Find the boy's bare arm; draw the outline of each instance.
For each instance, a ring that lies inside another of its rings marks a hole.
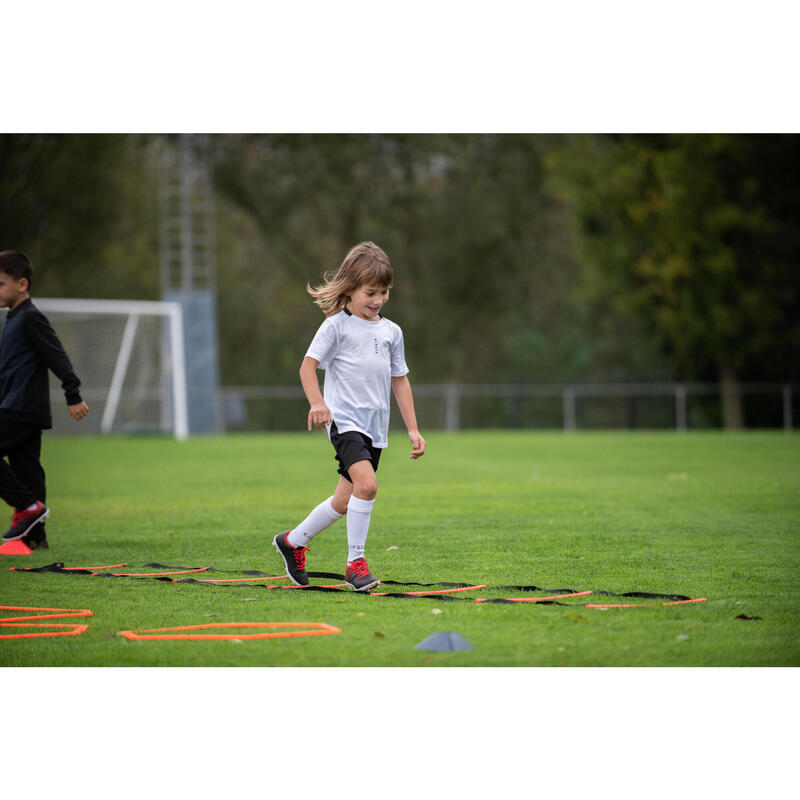
[[[319,429],[331,422],[331,414],[324,402],[316,373],[319,363],[316,359],[305,357],[301,365],[299,373],[302,386],[310,406],[308,417],[308,430],[312,430],[312,425]]]
[[[411,458],[416,459],[425,454],[426,442],[419,432],[415,412],[412,390],[407,376],[392,377],[392,388],[409,435],[412,446]]]

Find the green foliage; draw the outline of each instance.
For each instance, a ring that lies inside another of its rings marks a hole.
[[[272,134],[211,136],[215,182],[220,365],[223,384],[295,384],[301,355],[322,318],[305,291],[305,283],[318,284],[357,240],[373,239],[386,248],[396,269],[396,285],[386,314],[404,328],[414,381],[535,382],[626,379],[716,379],[720,373],[751,379],[797,379],[800,361],[800,300],[796,270],[800,233],[796,223],[798,138],[793,136],[607,136],[395,134]],[[157,298],[159,294],[158,137],[141,135],[9,135],[0,135],[0,246],[28,250],[37,268],[36,294],[79,297]]]
[[[574,257],[566,207],[546,185],[545,156],[559,141],[558,137],[513,135],[273,135],[217,138],[217,178],[225,218],[235,218],[242,235],[237,241],[224,221],[220,239],[221,307],[223,350],[232,353],[254,345],[271,356],[254,367],[262,382],[295,382],[299,355],[322,318],[303,292],[306,281],[315,284],[336,267],[354,242],[371,238],[386,248],[396,269],[396,284],[387,314],[405,329],[409,360],[416,380],[506,381],[561,380],[633,374],[659,374],[652,347],[640,340],[631,346],[630,324],[610,326],[597,338],[594,320],[577,291],[582,269]],[[232,359],[222,365],[225,383],[252,382],[253,365]]]
[[[0,556],[0,594],[5,605],[92,609],[88,632],[78,637],[1,641],[0,666],[799,666],[797,593],[800,589],[799,501],[800,459],[797,437],[780,434],[537,434],[519,432],[429,435],[429,452],[415,463],[402,437],[396,436],[382,459],[367,552],[371,570],[384,579],[421,582],[448,581],[622,592],[643,591],[706,597],[706,603],[667,607],[658,605],[603,611],[583,607],[592,597],[563,600],[576,606],[475,604],[473,597],[531,597],[508,589],[461,593],[459,600],[406,599],[185,584],[133,578],[111,579],[11,572],[8,566],[40,566],[58,561],[73,566],[157,563],[281,572],[282,563],[270,543],[274,534],[295,524],[331,489],[337,476],[330,446],[322,434],[195,438],[183,443],[159,438],[44,439],[44,463],[49,476],[49,549],[26,557]],[[340,627],[342,634],[298,639],[230,642],[131,642],[115,635],[117,631],[228,621],[315,621]],[[347,550],[343,521],[316,537],[308,554],[308,569],[341,573]],[[471,652],[428,653],[413,647],[435,631],[457,631],[475,647]],[[596,594],[595,602],[626,601]]]
[[[0,134],[0,246],[4,249],[20,249],[30,254],[35,268],[34,294],[49,296],[154,299],[158,298],[158,229],[156,175],[147,159],[150,142],[145,137],[117,135]]]
[[[800,282],[796,279],[800,242],[796,216],[800,192],[793,177],[800,167],[800,140],[795,136],[695,135],[630,136],[572,137],[561,153],[552,155],[553,174],[574,206],[581,245],[581,259],[588,268],[587,292],[597,304],[606,304],[613,315],[627,316],[633,311],[661,343],[677,375],[690,378],[714,378],[725,371],[753,378],[780,379],[797,376],[800,347]]]

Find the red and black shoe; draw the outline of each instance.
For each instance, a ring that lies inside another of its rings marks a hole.
[[[5,542],[17,540],[23,538],[33,527],[46,518],[49,514],[49,509],[40,501],[36,501],[35,507],[31,509],[19,510],[15,510],[12,516],[12,526],[3,534],[2,539]]]
[[[380,584],[380,580],[370,573],[366,560],[364,558],[360,558],[347,563],[345,575],[345,579],[348,585],[355,591],[367,591]]]
[[[275,536],[272,543],[285,562],[287,575],[295,585],[302,586],[307,586],[309,582],[307,573],[305,569],[305,553],[309,548],[301,547],[295,548],[286,541],[286,537],[290,531],[286,531]]]

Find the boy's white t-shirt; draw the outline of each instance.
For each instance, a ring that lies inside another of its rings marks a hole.
[[[323,394],[325,403],[339,432],[358,431],[370,437],[375,448],[388,447],[388,435],[391,389],[391,378],[405,376],[409,371],[405,361],[402,329],[398,325],[385,318],[374,321],[365,320],[344,310],[324,320],[307,350],[306,357],[316,359],[325,373]]]

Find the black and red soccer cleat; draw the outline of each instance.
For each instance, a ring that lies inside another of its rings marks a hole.
[[[345,579],[348,585],[355,591],[367,591],[373,588],[379,584],[380,580],[370,573],[366,560],[364,558],[360,558],[347,563],[345,575]]]
[[[49,514],[49,510],[41,501],[36,501],[35,507],[31,509],[26,509],[21,511],[15,510],[12,516],[12,526],[3,534],[2,539],[5,542],[17,540],[23,538],[33,527],[46,518]]]
[[[305,569],[305,553],[309,548],[300,547],[296,548],[287,543],[286,538],[290,531],[285,531],[275,536],[273,540],[273,544],[278,552],[282,557],[285,563],[287,575],[296,586],[307,586],[309,581],[307,573]]]

